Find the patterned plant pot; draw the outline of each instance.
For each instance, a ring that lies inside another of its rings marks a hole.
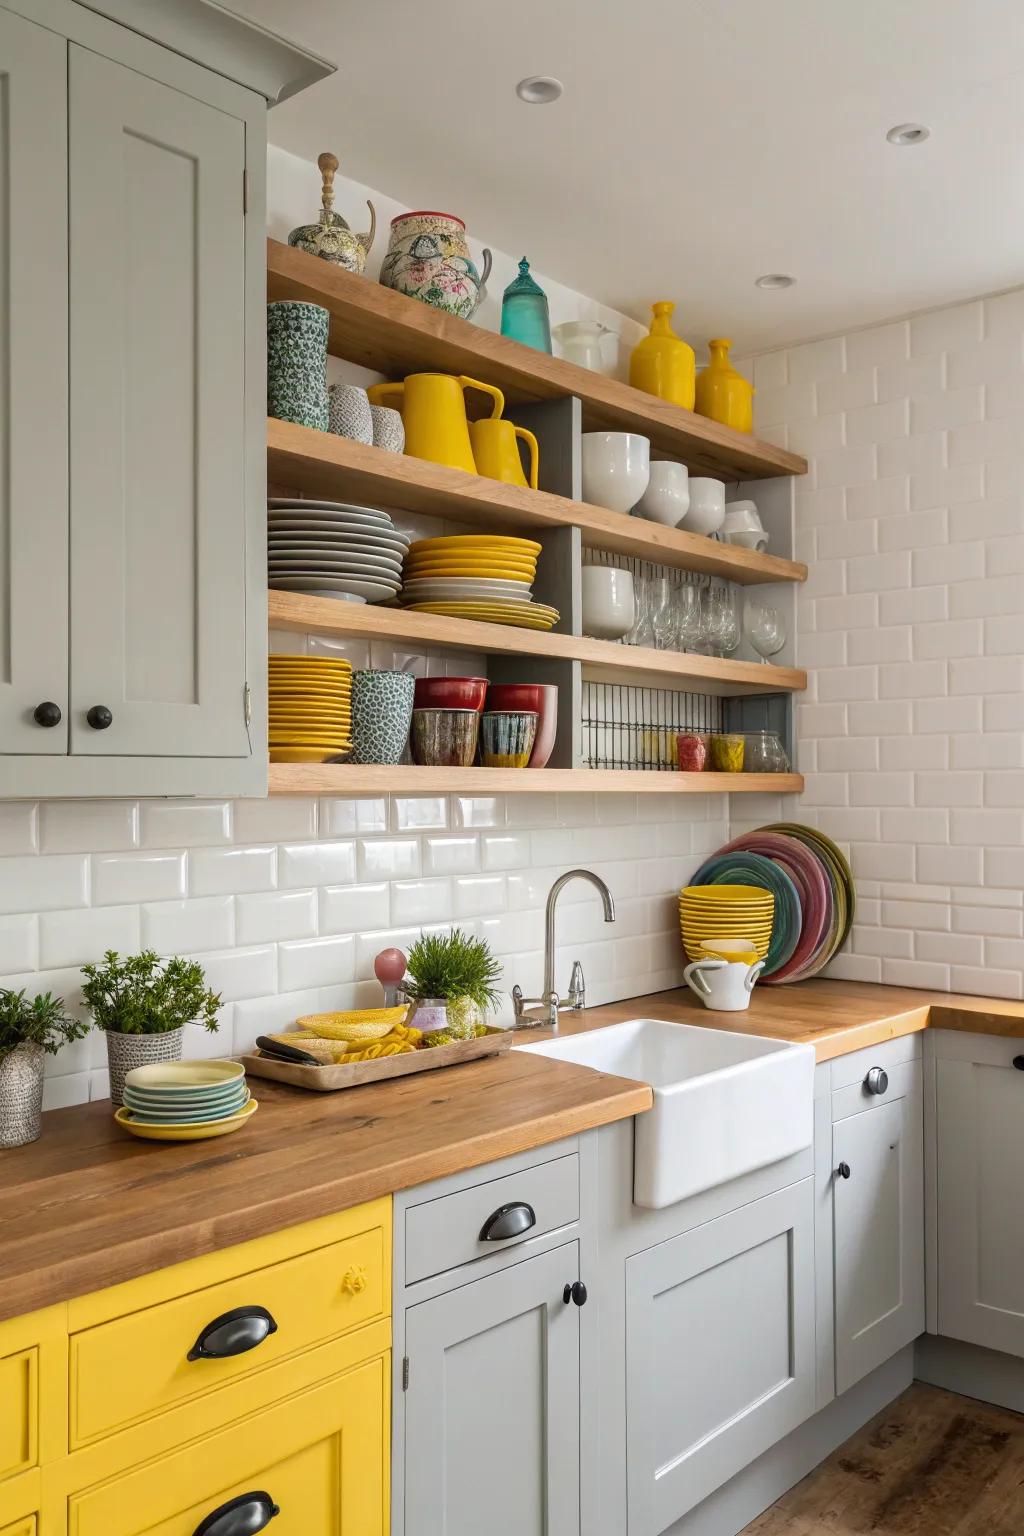
[[[326,364],[330,313],[321,306],[295,301],[281,301],[267,305],[267,413],[276,418],[324,431],[328,430],[329,410]]]
[[[408,740],[413,710],[415,679],[412,674],[394,671],[358,670],[353,673],[352,690],[353,750],[351,761],[366,764],[398,764],[401,760]]]
[[[116,1105],[122,1105],[126,1074],[135,1068],[160,1062],[181,1060],[184,1032],[183,1027],[157,1034],[121,1034],[107,1029],[106,1034],[111,1100]]]
[[[497,711],[484,713],[481,717],[481,753],[484,767],[527,768],[535,741],[539,717],[537,713],[524,711]]]
[[[329,390],[329,429],[332,433],[369,446],[373,441],[373,426],[372,409],[365,389],[352,385],[336,384]]]
[[[483,251],[483,271],[479,274],[470,256],[463,221],[451,215],[432,212],[412,212],[392,219],[389,247],[381,267],[380,284],[451,314],[469,320],[484,299],[492,259],[490,250]]]
[[[12,1148],[33,1142],[40,1137],[43,1091],[43,1070],[45,1054],[41,1046],[33,1043],[23,1043],[0,1056],[0,1148]]]
[[[456,1039],[473,1038],[476,1026],[484,1022],[482,1012],[470,997],[463,996],[449,999],[423,999],[418,1001],[408,1022],[427,1035],[444,1029]]]

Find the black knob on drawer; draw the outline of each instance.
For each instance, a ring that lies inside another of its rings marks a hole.
[[[266,1492],[256,1491],[244,1494],[223,1504],[206,1517],[194,1531],[193,1536],[253,1536],[264,1528],[281,1510]]]
[[[50,728],[54,727],[60,723],[62,718],[62,712],[60,708],[55,702],[45,701],[36,706],[33,715],[35,721],[40,727]]]
[[[851,1170],[849,1164],[845,1162],[841,1162],[836,1170],[836,1176],[845,1180],[851,1178]]]
[[[1012,1064],[1017,1070],[1024,1071],[1024,1055],[1019,1055],[1013,1058]]]
[[[576,1306],[581,1307],[585,1304],[588,1298],[587,1288],[583,1282],[578,1281],[566,1284],[563,1291],[563,1303],[568,1305],[571,1300]]]
[[[864,1087],[869,1094],[882,1095],[887,1091],[889,1084],[889,1078],[887,1072],[882,1067],[873,1067],[868,1072],[864,1080]]]
[[[104,705],[95,705],[87,711],[86,719],[89,726],[95,730],[104,730],[112,724],[113,717],[111,711]]]
[[[277,1331],[276,1321],[265,1308],[258,1306],[243,1306],[220,1315],[204,1327],[187,1356],[188,1360],[227,1358],[245,1353],[257,1347],[270,1335]]]

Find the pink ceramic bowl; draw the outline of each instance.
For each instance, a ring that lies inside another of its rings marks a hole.
[[[479,713],[483,710],[487,694],[488,682],[486,678],[466,677],[447,677],[443,678],[417,678],[415,683],[414,708],[422,709],[474,710]]]

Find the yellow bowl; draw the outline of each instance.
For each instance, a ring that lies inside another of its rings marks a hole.
[[[295,666],[309,668],[344,668],[351,669],[352,664],[346,657],[334,657],[296,653],[268,653],[268,662],[271,667],[280,666]]]
[[[724,937],[705,941],[698,946],[708,958],[720,958],[732,963],[753,964],[759,957],[755,944],[744,939]]]
[[[270,763],[295,764],[315,764],[324,763],[333,757],[340,756],[351,748],[346,746],[339,749],[330,747],[286,746],[271,746],[269,752]]]
[[[683,887],[679,897],[700,901],[717,900],[732,904],[745,901],[763,901],[774,902],[773,893],[761,887],[736,884],[715,884]]]
[[[463,550],[484,549],[519,550],[529,552],[536,556],[542,551],[543,546],[538,542],[516,536],[470,535],[450,535],[417,540],[409,546],[409,554],[415,557],[419,552],[429,550]]]
[[[690,961],[708,957],[701,943],[694,943],[687,940],[684,935],[683,942],[684,949]],[[757,941],[752,946],[758,959],[764,959],[767,955],[770,944],[770,937],[762,941]]]

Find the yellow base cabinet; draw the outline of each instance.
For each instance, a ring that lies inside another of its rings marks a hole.
[[[67,1447],[67,1370],[66,1307],[58,1306],[0,1323],[0,1493],[10,1480],[49,1460],[65,1454]],[[0,1522],[6,1515],[0,1501]],[[0,1524],[0,1536],[7,1535]]]
[[[0,1529],[0,1536],[36,1536],[37,1530],[36,1516],[32,1515],[13,1524]]]

